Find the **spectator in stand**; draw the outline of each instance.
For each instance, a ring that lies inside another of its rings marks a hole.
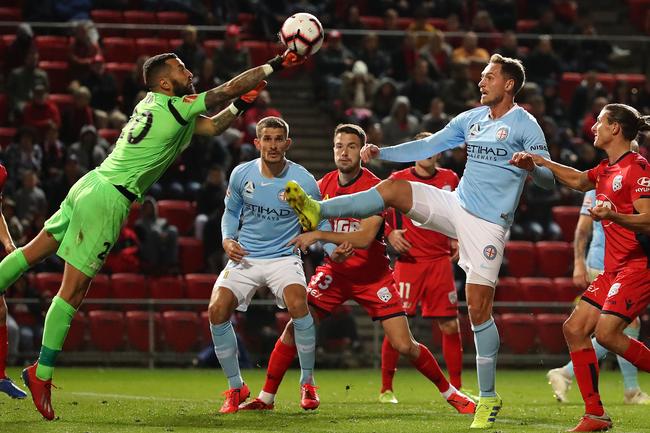
[[[483,0],[481,3],[490,16],[494,21],[494,26],[501,31],[506,30],[510,31],[516,29],[517,11],[517,5],[515,0]],[[474,29],[476,31],[480,30]]]
[[[458,62],[451,65],[451,79],[445,81],[441,88],[440,95],[445,105],[447,113],[453,116],[479,105],[480,93],[476,84],[469,79],[469,66],[467,62]]]
[[[45,294],[38,291],[34,286],[30,284],[27,276],[23,275],[14,283],[11,289],[11,298],[20,299],[32,299],[40,301],[36,303],[30,303],[14,302],[10,304],[9,310],[12,316],[19,319],[19,350],[22,352],[31,352],[35,351],[42,337],[44,318],[44,313],[46,310],[46,296],[51,297],[55,294]]]
[[[486,35],[481,37],[478,43],[480,47],[485,49],[489,53],[493,53],[498,46],[501,34],[495,27],[490,14],[487,10],[480,10],[476,12],[472,21],[472,32],[484,34]]]
[[[43,152],[41,148],[37,143],[37,133],[34,128],[28,127],[20,127],[17,132],[13,142],[6,148],[2,159],[9,175],[5,187],[5,192],[12,193],[17,190],[25,172],[30,171],[40,172],[42,167],[43,159]]]
[[[26,104],[33,96],[33,90],[36,85],[41,85],[49,89],[49,82],[47,73],[44,70],[37,67],[39,58],[37,48],[33,45],[20,57],[25,60],[19,67],[12,69],[8,77],[6,85],[6,90],[9,101],[9,120],[12,122],[20,120],[23,110]],[[6,59],[10,59],[7,55]]]
[[[557,143],[559,140],[559,129],[554,119],[546,114],[546,110],[545,101],[542,95],[537,94],[529,98],[528,102],[530,106],[529,111],[537,121],[543,132],[547,143]]]
[[[367,66],[369,71],[374,77],[379,78],[383,77],[387,72],[390,66],[390,58],[387,53],[380,48],[380,43],[379,36],[374,31],[364,36],[362,46],[357,60],[363,61]]]
[[[28,226],[39,217],[44,217],[48,215],[48,203],[44,191],[38,186],[39,180],[36,172],[32,170],[27,170],[23,173],[22,180],[22,186],[14,195],[16,206],[16,215],[24,226]]]
[[[454,13],[447,15],[445,28],[446,32],[455,33],[463,32],[460,19],[458,13]],[[463,41],[463,38],[456,36],[448,38],[449,44],[454,48],[461,46]]]
[[[5,55],[4,53],[3,63],[5,75],[16,68],[25,65],[28,55],[36,48],[33,31],[31,27],[28,23],[20,23],[16,29],[16,37],[7,48]]]
[[[253,27],[264,39],[277,41],[277,33],[287,16],[288,6],[286,0],[266,0],[250,2],[251,7],[257,21]]]
[[[581,128],[580,130],[582,138],[588,143],[594,143],[594,134],[592,128],[596,123],[598,116],[603,108],[609,103],[608,98],[604,97],[598,97],[593,100],[590,112],[587,113],[582,120]]]
[[[327,43],[315,58],[316,64],[316,69],[320,72],[314,75],[314,85],[317,99],[327,99],[331,101],[338,97],[340,92],[341,80],[343,73],[350,69],[354,61],[354,55],[343,43],[341,33],[337,30],[333,30],[327,34]]]
[[[342,106],[344,110],[351,109],[369,109],[371,105],[373,92],[375,85],[375,78],[368,70],[367,66],[363,61],[357,60],[354,64],[351,71],[345,72],[342,77],[341,94]]]
[[[550,35],[543,35],[539,37],[537,46],[533,50],[524,60],[524,65],[526,69],[527,76],[527,80],[541,85],[548,79],[560,81],[563,73],[563,65],[560,58],[553,49],[552,41]]]
[[[385,77],[379,81],[374,92],[372,102],[371,108],[374,114],[377,118],[381,119],[389,115],[398,94],[398,90],[396,82],[391,77]]]
[[[80,82],[83,86],[87,87],[91,94],[91,99],[90,104],[93,109],[100,110],[108,114],[115,110],[117,106],[118,92],[117,83],[113,74],[106,71],[104,58],[99,54],[92,59],[89,72],[86,77]]]
[[[52,215],[58,209],[60,204],[76,181],[80,179],[86,172],[80,167],[77,157],[73,154],[67,156],[63,168],[62,172],[52,177],[46,179],[44,187],[48,197],[50,206],[48,215]]]
[[[203,241],[205,258],[209,271],[217,273],[223,268],[224,256],[224,252],[221,240],[221,230],[220,225],[224,210],[224,200],[227,186],[223,169],[218,165],[212,165],[209,170],[205,180],[199,191],[197,199],[197,216],[195,222],[195,237]]]
[[[531,33],[536,34],[545,34],[552,35],[566,33],[568,29],[561,23],[557,21],[553,8],[549,6],[544,8],[539,15],[539,19],[537,25],[531,29]]]
[[[450,120],[450,117],[444,112],[445,108],[443,100],[438,97],[436,97],[431,100],[429,112],[423,116],[420,126],[420,132],[426,132],[435,133],[442,129]]]
[[[221,82],[215,75],[214,68],[214,64],[212,59],[208,57],[205,57],[200,67],[199,73],[194,76],[193,80],[196,91],[200,93],[208,90],[218,86]]]
[[[569,115],[572,127],[577,128],[580,121],[592,103],[594,99],[600,96],[608,97],[608,93],[606,89],[598,79],[597,73],[594,71],[588,71],[585,75],[579,86],[575,89],[570,106]]]
[[[45,136],[47,129],[54,126],[60,129],[61,125],[61,116],[57,105],[49,99],[47,89],[43,84],[36,84],[33,89],[33,96],[31,100],[25,104],[23,111],[23,124],[35,128],[37,132],[38,141]]]
[[[59,139],[59,129],[53,126],[51,126],[46,133],[41,146],[43,153],[42,168],[41,172],[46,179],[58,175],[62,170],[64,165],[66,149],[64,144]]]
[[[178,231],[176,227],[168,223],[167,219],[158,217],[157,201],[152,197],[146,197],[141,208],[140,216],[135,223],[135,231],[140,241],[140,250],[141,264],[143,271],[155,274],[166,274],[173,273],[178,270]]]
[[[367,29],[361,20],[360,10],[358,5],[351,3],[348,9],[348,13],[344,17],[340,24],[336,27],[342,30],[352,30],[361,31]],[[361,44],[363,32],[359,33],[353,34],[347,34],[343,36],[343,43],[355,53],[359,51]]]
[[[435,31],[430,39],[429,44],[421,49],[419,53],[420,57],[426,60],[429,64],[429,75],[434,81],[448,76],[449,71],[448,71],[452,49],[445,41],[444,33],[440,31]]]
[[[414,34],[416,49],[420,50],[428,44],[432,36],[436,31],[435,27],[431,24],[427,22],[427,12],[425,7],[418,7],[414,13],[414,20],[408,25],[407,31]]]
[[[16,205],[15,201],[11,197],[7,196],[3,198],[2,211],[6,221],[9,233],[16,246],[19,247],[23,246],[27,243],[28,239],[25,235],[25,231],[23,225],[15,214]]]
[[[196,27],[192,26],[187,26],[182,33],[183,41],[181,45],[173,51],[194,75],[198,75],[204,63],[205,56],[205,52],[198,40]]]
[[[140,242],[134,230],[125,225],[121,229],[118,239],[106,259],[104,266],[106,270],[112,273],[139,273],[141,269],[140,262],[140,252],[139,248]]]
[[[223,45],[214,50],[213,61],[215,69],[215,75],[221,80],[225,82],[231,79],[242,71],[251,68],[251,60],[248,48],[242,46],[240,39],[240,28],[236,25],[232,24],[227,26]]]
[[[411,114],[411,107],[409,99],[405,96],[398,96],[393,105],[390,115],[382,119],[381,126],[383,133],[385,144],[389,146],[399,144],[408,140],[417,133],[419,125],[417,118]]]
[[[464,60],[470,62],[487,63],[490,57],[489,52],[478,46],[478,38],[476,33],[470,31],[465,34],[462,45],[454,50],[452,54],[452,62],[459,62]]]
[[[554,80],[546,80],[542,86],[546,109],[546,113],[552,117],[560,126],[568,126],[568,122],[566,118],[566,109],[562,100],[559,95],[559,89],[558,82]]]
[[[397,81],[402,82],[406,81],[410,76],[415,66],[416,61],[419,56],[415,43],[415,36],[411,33],[405,33],[400,47],[391,54],[391,71],[389,75]]]
[[[104,138],[98,136],[97,129],[92,125],[84,125],[81,129],[78,141],[72,144],[69,148],[69,155],[75,155],[82,170],[89,171],[97,167],[106,158],[109,145]]]
[[[244,142],[249,143],[253,143],[253,139],[256,138],[256,128],[257,122],[263,118],[271,116],[276,117],[282,117],[282,114],[275,108],[271,107],[271,97],[268,90],[262,90],[259,94],[252,107],[247,110],[241,118],[242,129],[244,133]]]
[[[400,93],[408,97],[412,107],[415,111],[416,116],[420,117],[428,111],[432,99],[438,95],[436,84],[429,77],[429,63],[424,59],[420,58],[416,60],[415,67],[411,77],[401,88]]]
[[[501,44],[496,48],[495,53],[499,54],[505,57],[507,57],[519,59],[523,59],[524,56],[522,48],[520,47],[515,33],[509,30],[503,33],[501,40]]]
[[[72,106],[65,110],[62,114],[62,122],[61,135],[63,142],[69,144],[75,141],[79,136],[81,129],[84,125],[95,125],[94,114],[90,102],[92,97],[88,88],[84,86],[73,87],[73,102]]]
[[[144,62],[150,57],[143,55],[138,57],[135,63],[135,67],[130,74],[125,77],[122,88],[122,92],[124,112],[129,115],[133,112],[133,108],[137,104],[136,97],[140,92],[146,92],[148,89],[144,82],[143,69]]]
[[[79,81],[85,79],[90,70],[90,66],[97,55],[101,55],[101,49],[92,34],[92,22],[78,22],[74,30],[74,35],[70,43],[68,56],[70,69],[70,78]]]
[[[593,39],[593,37],[597,37],[598,33],[595,26],[589,19],[585,19],[584,24],[582,25],[580,35],[584,37],[579,39],[577,49],[573,57],[574,62],[572,70],[576,70],[581,72],[593,70],[605,73],[609,71],[609,67],[607,61],[613,49],[611,44],[606,39]]]
[[[397,11],[393,8],[389,8],[385,10],[383,17],[383,30],[392,31],[396,32],[402,30],[399,28],[398,21],[399,15]],[[389,53],[393,53],[399,49],[401,45],[401,41],[399,37],[395,36],[384,36],[381,44],[384,49]]]

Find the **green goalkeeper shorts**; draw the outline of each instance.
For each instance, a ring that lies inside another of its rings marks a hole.
[[[110,183],[94,171],[90,171],[75,183],[61,204],[59,210],[45,222],[44,229],[60,243],[57,255],[65,261],[91,278],[100,270],[110,250],[118,239],[122,225],[129,213],[131,202]]]

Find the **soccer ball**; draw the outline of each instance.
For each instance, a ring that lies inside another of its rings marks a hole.
[[[324,39],[324,33],[323,28],[319,20],[314,16],[308,13],[301,12],[293,15],[285,20],[279,33],[280,40],[288,49],[302,56],[308,56],[316,53],[320,48]]]

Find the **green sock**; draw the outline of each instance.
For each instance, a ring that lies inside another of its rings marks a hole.
[[[21,248],[15,250],[4,258],[0,263],[0,295],[4,294],[8,287],[12,285],[23,273],[29,269],[29,264],[27,263]]]
[[[55,296],[45,318],[45,323],[41,349],[36,372],[36,376],[42,380],[48,380],[52,378],[56,359],[61,350],[70,327],[70,324],[77,310],[59,296]]]

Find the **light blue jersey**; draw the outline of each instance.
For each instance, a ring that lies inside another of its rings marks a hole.
[[[232,172],[225,200],[225,211],[222,220],[222,238],[236,239],[249,254],[249,258],[273,258],[294,255],[293,248],[286,246],[288,242],[302,232],[299,223],[294,212],[284,199],[284,191],[287,181],[294,180],[301,184],[307,193],[315,198],[320,199],[320,192],[315,179],[305,168],[291,161],[287,161],[285,168],[278,177],[268,178],[261,174],[261,162],[259,158],[237,166]],[[321,230],[332,230],[325,219],[318,228]],[[241,219],[241,227],[238,231]]]
[[[587,266],[593,269],[604,270],[605,238],[605,234],[601,222],[592,221],[592,236],[588,251],[586,260]],[[580,213],[583,215],[591,216],[587,210],[594,206],[596,198],[596,190],[591,190],[585,193]]]
[[[512,224],[516,207],[526,179],[529,173],[510,164],[509,161],[515,152],[524,151],[550,158],[543,132],[533,116],[516,104],[512,109],[498,119],[491,120],[489,107],[483,106],[462,113],[455,117],[445,128],[429,137],[400,145],[381,149],[379,158],[399,162],[417,161],[456,147],[466,144],[468,159],[464,174],[456,191],[462,207],[470,213],[482,219],[507,227]],[[533,173],[533,179],[542,187],[549,188],[554,185],[552,173],[546,168],[537,167]]]

